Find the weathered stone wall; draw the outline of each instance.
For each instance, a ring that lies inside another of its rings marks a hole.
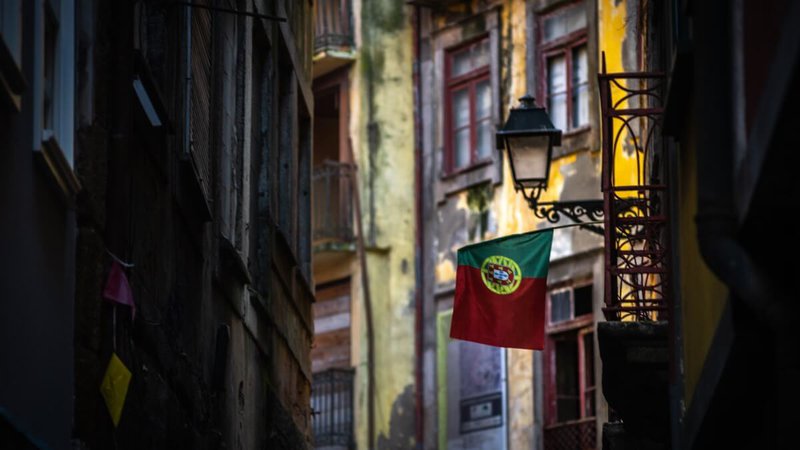
[[[144,60],[157,85],[171,129],[167,134],[150,128],[130,87],[135,42],[130,39],[135,21],[133,2],[85,2],[85,13],[92,26],[90,44],[94,62],[82,88],[87,93],[80,107],[86,113],[78,131],[79,148],[76,169],[84,186],[78,209],[78,237],[75,346],[76,360],[75,438],[86,448],[173,449],[298,449],[311,447],[309,414],[311,321],[310,310],[313,295],[302,252],[310,237],[303,227],[302,207],[308,187],[301,164],[310,160],[310,145],[304,145],[302,114],[308,115],[309,70],[294,42],[311,42],[310,20],[298,19],[293,7],[291,27],[219,13],[212,14],[217,67],[207,89],[219,120],[211,123],[212,190],[205,194],[182,144],[184,125],[182,59],[184,7],[153,4],[143,12],[152,14]],[[290,98],[294,106],[288,111],[299,116],[294,139],[282,142],[274,131],[278,129],[277,100],[260,103],[266,122],[259,146],[246,158],[231,147],[244,148],[241,127],[253,126],[236,102],[251,102],[252,85],[262,74],[245,73],[247,88],[237,82],[242,70],[252,70],[252,64],[236,65],[236,61],[253,59],[255,52],[264,52],[265,65],[274,67],[264,86],[264,99]],[[293,240],[280,228],[268,201],[255,200],[278,192],[255,183],[260,179],[275,180],[278,167],[260,163],[281,146],[289,154],[298,194]],[[133,374],[119,426],[114,429],[98,389],[111,351],[115,351]],[[138,308],[133,321],[127,308],[100,300],[111,258],[106,249],[135,265],[126,271]],[[245,216],[236,223],[246,236],[222,235],[229,229],[219,200],[229,196]],[[219,180],[226,157],[241,162],[227,185]],[[259,12],[286,16],[286,1],[268,8],[258,1]],[[280,59],[292,78],[279,84],[275,74]],[[265,38],[253,46],[255,27]],[[289,94],[280,88],[294,83],[300,86]]]

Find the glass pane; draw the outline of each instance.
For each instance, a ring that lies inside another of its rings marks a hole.
[[[488,39],[484,39],[452,54],[452,59],[450,73],[450,77],[457,77],[479,68],[489,65],[490,55]]]
[[[459,169],[467,166],[470,161],[470,131],[468,127],[460,130],[456,131],[453,145],[454,157],[454,168]]]
[[[575,128],[589,124],[589,97],[588,74],[588,67],[587,50],[586,46],[582,46],[573,50],[573,65],[572,82],[573,86],[572,109],[572,127]]]
[[[577,342],[574,334],[565,339],[556,341],[556,389],[557,411],[557,421],[560,422],[579,419],[580,415],[580,400],[578,370],[578,355]]]
[[[473,49],[473,68],[476,69],[485,66],[489,65],[490,54],[489,47],[489,39],[484,39],[475,45]]]
[[[15,63],[21,67],[21,45],[22,41],[21,36],[21,5],[20,0],[0,0],[0,37],[4,40],[10,51]]]
[[[582,29],[586,27],[586,9],[581,5],[580,6],[563,9],[544,19],[543,28],[543,38],[544,42],[555,40],[571,33]]]
[[[515,177],[517,181],[529,186],[538,181],[545,181],[547,169],[549,145],[549,138],[546,136],[511,136],[506,138],[511,157]],[[526,180],[532,184],[525,184]]]
[[[491,88],[489,80],[487,79],[479,82],[476,86],[476,120],[480,120],[491,116]]]
[[[572,128],[578,128],[589,124],[589,89],[588,84],[584,84],[575,86],[572,102]]]
[[[548,111],[552,122],[555,128],[562,130],[567,130],[567,116],[566,93],[550,96],[548,103]]]
[[[493,147],[493,139],[494,135],[491,123],[488,119],[483,121],[479,122],[477,130],[477,158],[480,160],[490,158]]]
[[[588,285],[574,289],[574,297],[575,317],[593,313],[592,312],[592,285]]]
[[[584,83],[588,83],[588,55],[586,46],[582,45],[573,49],[573,64],[572,83],[575,85]]]
[[[470,116],[469,93],[468,89],[461,89],[453,92],[452,105],[451,113],[453,117],[453,128],[459,128],[468,125],[470,120]]]
[[[580,30],[586,27],[587,23],[586,16],[586,9],[581,5],[579,6],[567,9],[564,14],[565,28],[567,34]]]
[[[555,127],[562,130],[566,129],[567,102],[566,59],[563,55],[548,59],[547,64],[547,75],[548,112]]]
[[[553,40],[565,34],[564,23],[560,14],[545,18],[544,22],[543,31],[543,39],[545,42]]]
[[[560,292],[551,293],[551,317],[550,322],[555,323],[570,320],[571,316],[570,297],[570,291],[562,291]]]
[[[471,57],[471,53],[469,49],[466,49],[453,54],[452,58],[451,77],[456,77],[464,74],[468,72],[472,69]]]
[[[548,59],[547,63],[548,77],[548,93],[549,95],[566,92],[567,88],[566,77],[566,59],[564,55],[560,55]]]
[[[56,79],[57,37],[58,30],[55,24],[55,20],[49,12],[45,17],[44,54],[44,81],[43,104],[43,128],[47,130],[54,130],[55,126],[55,106],[56,92],[57,87],[55,77]]]

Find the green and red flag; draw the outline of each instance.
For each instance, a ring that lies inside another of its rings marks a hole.
[[[552,229],[514,235],[462,247],[457,254],[458,263],[454,304],[450,333],[452,338],[476,342],[494,346],[542,350],[544,342],[545,301],[550,252],[552,241]]]

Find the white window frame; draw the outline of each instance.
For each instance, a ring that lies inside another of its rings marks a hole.
[[[70,169],[74,167],[74,115],[75,75],[75,0],[38,0],[35,9],[35,46],[33,91],[34,97],[34,143],[54,152],[58,150]],[[53,67],[53,120],[52,127],[44,129],[44,120],[46,45],[45,38],[48,10],[52,12],[57,23]]]

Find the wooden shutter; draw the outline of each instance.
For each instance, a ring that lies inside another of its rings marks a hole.
[[[210,199],[211,175],[211,154],[210,111],[213,88],[212,81],[212,16],[209,10],[198,8],[192,8],[192,22],[191,62],[192,78],[190,125],[192,158],[206,199]]]

